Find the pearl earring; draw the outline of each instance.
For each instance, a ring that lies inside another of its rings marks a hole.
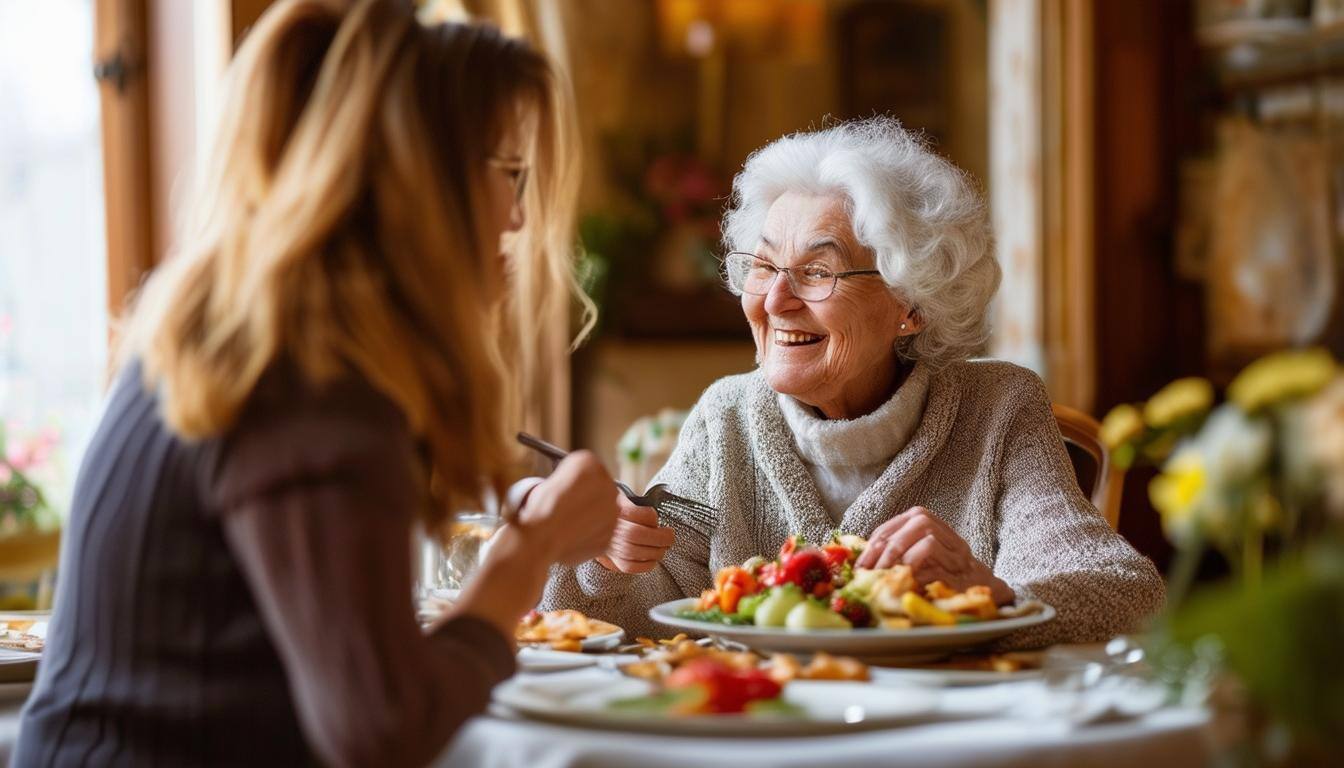
[[[905,330],[907,329],[907,324],[903,322],[900,325],[900,330],[904,331]]]

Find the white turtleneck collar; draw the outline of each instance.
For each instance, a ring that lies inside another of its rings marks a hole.
[[[838,521],[860,493],[875,481],[913,436],[922,419],[929,388],[930,373],[926,365],[917,363],[906,379],[888,400],[871,413],[854,419],[824,419],[813,408],[788,395],[778,394],[779,405],[793,436],[796,449],[816,484],[821,496],[833,518]]]

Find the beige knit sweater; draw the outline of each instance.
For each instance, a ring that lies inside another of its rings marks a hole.
[[[1016,590],[1020,599],[1039,599],[1058,609],[1056,621],[1014,635],[1009,646],[1030,647],[1059,642],[1090,642],[1137,629],[1164,604],[1164,584],[1154,565],[1114,532],[1080,491],[1051,412],[1046,389],[1035,373],[1001,361],[954,362],[932,376],[923,419],[907,445],[895,456],[886,471],[848,508],[839,529],[867,537],[881,523],[913,506],[925,506],[960,534],[976,557]],[[665,513],[678,539],[658,568],[641,576],[610,572],[595,562],[555,569],[543,595],[542,608],[576,608],[624,627],[634,636],[662,637],[671,632],[648,619],[648,608],[665,601],[695,595],[710,586],[715,570],[758,554],[773,555],[791,531],[815,542],[824,539],[835,526],[798,454],[774,393],[759,371],[720,379],[706,391],[686,421],[674,453],[656,479],[678,493],[714,505],[721,513],[711,528]]]

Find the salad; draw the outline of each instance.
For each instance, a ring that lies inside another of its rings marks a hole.
[[[789,536],[773,561],[757,555],[739,566],[724,567],[716,575],[713,589],[703,591],[695,607],[677,612],[678,617],[712,623],[772,627],[797,630],[870,628],[899,629],[931,625],[952,625],[1000,618],[988,586],[974,586],[959,592],[938,581],[923,586],[916,581],[909,566],[901,565],[880,569],[855,568],[855,562],[868,544],[862,537],[836,532],[822,546],[809,546],[797,534]]]
[[[682,715],[735,714],[802,715],[802,710],[782,698],[785,686],[793,680],[867,681],[870,677],[867,665],[855,659],[818,653],[806,665],[790,654],[775,654],[765,659],[752,652],[720,649],[681,636],[672,640],[659,642],[641,661],[623,666],[620,670],[626,675],[646,680],[656,685],[656,692],[645,696],[614,701],[608,706],[615,710],[653,714]]]

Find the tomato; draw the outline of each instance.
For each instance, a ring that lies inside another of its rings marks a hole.
[[[708,610],[717,604],[718,598],[715,590],[707,589],[702,591],[697,603],[696,609],[702,611]]]
[[[668,689],[677,690],[695,686],[704,689],[706,696],[704,707],[706,711],[718,713],[738,713],[744,711],[747,704],[753,701],[778,697],[783,687],[760,669],[735,670],[722,662],[711,658],[699,658],[691,660],[674,671],[666,678],[665,685]]]

